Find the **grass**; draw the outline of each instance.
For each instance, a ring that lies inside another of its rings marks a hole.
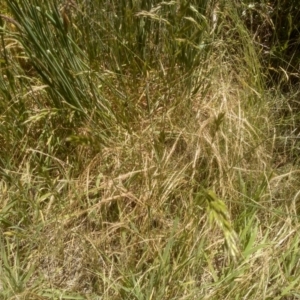
[[[265,86],[265,71],[256,47],[242,19],[240,9],[231,0],[212,7],[208,1],[165,2],[145,0],[137,2],[129,1],[91,2],[23,1],[11,0],[1,5],[0,143],[1,202],[0,222],[1,238],[0,299],[281,299],[299,299],[299,182],[297,128],[299,119],[297,91],[281,94],[279,88]]]

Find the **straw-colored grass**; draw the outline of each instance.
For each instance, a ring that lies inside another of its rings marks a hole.
[[[72,2],[11,0],[1,7],[0,148],[0,232],[0,291],[1,299],[275,299],[299,299],[300,293],[298,215],[300,208],[297,131],[293,131],[299,121],[297,105],[286,108],[298,94],[280,95],[275,88],[267,89],[264,81],[265,75],[257,49],[240,15],[239,8],[231,1],[213,6],[204,1],[106,1],[84,1]]]

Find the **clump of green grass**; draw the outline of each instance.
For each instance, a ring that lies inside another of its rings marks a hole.
[[[10,0],[1,16],[0,138],[1,144],[0,171],[3,179],[0,184],[1,202],[0,225],[1,235],[0,295],[6,299],[200,299],[280,299],[297,297],[299,280],[297,226],[299,174],[296,166],[291,163],[284,169],[277,168],[272,155],[278,152],[277,136],[272,130],[276,122],[270,112],[269,91],[265,89],[262,70],[252,39],[240,17],[239,7],[229,1],[211,7],[206,1],[166,2],[144,0],[139,2],[115,1],[108,3],[84,2],[75,4],[71,0],[59,5],[54,1],[19,1]]]

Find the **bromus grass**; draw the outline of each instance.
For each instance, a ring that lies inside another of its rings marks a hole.
[[[220,1],[214,5],[207,1],[66,1],[8,0],[0,9],[0,177],[0,299],[264,299],[296,299],[300,298],[299,283],[299,179],[297,142],[283,142],[282,138],[299,120],[296,109],[283,114],[286,97],[266,88],[264,71],[257,48],[242,18],[243,7],[232,1]]]

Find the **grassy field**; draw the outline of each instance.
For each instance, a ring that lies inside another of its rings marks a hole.
[[[146,300],[171,299],[254,299],[285,300],[300,299],[299,233],[300,191],[299,146],[299,93],[295,87],[283,93],[278,80],[270,83],[262,49],[248,29],[245,19],[251,15],[251,5],[237,5],[235,1],[158,1],[152,0],[130,1],[74,1],[10,0],[0,5],[0,241],[0,299],[100,299],[107,300],[130,299]],[[282,69],[283,79],[290,76]]]

